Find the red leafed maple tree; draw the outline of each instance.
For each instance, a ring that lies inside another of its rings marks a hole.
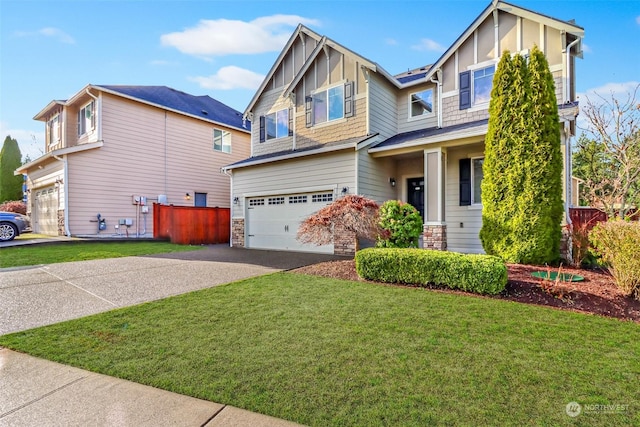
[[[370,240],[375,240],[379,234],[378,225],[378,204],[374,201],[359,195],[345,195],[307,218],[298,228],[297,239],[303,243],[309,243],[319,245],[324,245],[334,243],[334,230],[337,225],[346,230],[355,233],[356,237],[364,238]]]

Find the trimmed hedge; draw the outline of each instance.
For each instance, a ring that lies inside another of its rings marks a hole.
[[[355,257],[357,273],[364,279],[390,283],[400,283],[418,285],[433,284],[480,294],[497,294],[504,290],[507,283],[507,269],[505,263],[497,256],[464,254],[451,252],[410,248],[406,249],[392,248],[368,248],[357,252]]]

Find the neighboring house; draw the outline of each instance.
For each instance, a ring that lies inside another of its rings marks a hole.
[[[488,106],[495,68],[503,51],[525,54],[536,44],[546,54],[554,77],[561,119],[563,152],[568,152],[578,110],[575,100],[575,57],[580,55],[584,30],[576,24],[559,20],[505,2],[493,1],[435,63],[393,76],[377,64],[342,45],[301,25],[296,29],[245,111],[245,116],[252,119],[251,157],[225,167],[232,175],[232,197],[237,201],[232,210],[232,245],[244,247],[344,253],[353,253],[353,236],[336,236],[335,244],[324,246],[302,245],[295,239],[298,226],[304,217],[346,193],[360,194],[380,202],[392,199],[407,201],[418,208],[424,219],[424,247],[474,253],[483,251],[478,235],[481,225],[481,204],[480,183],[483,176],[484,138],[487,131]],[[565,172],[565,200],[570,200],[570,180]],[[570,159],[566,157],[565,170],[569,170]],[[408,58],[408,62],[420,62],[417,58]]]
[[[16,172],[27,175],[28,208],[35,233],[72,236],[125,234],[151,237],[153,233],[153,203],[193,206],[230,207],[230,178],[219,172],[222,166],[247,157],[250,152],[250,127],[239,112],[207,96],[194,96],[163,86],[124,86],[88,85],[68,100],[51,102],[33,118],[46,125],[46,151],[43,156],[20,167]],[[103,230],[99,230],[98,213],[104,221]]]

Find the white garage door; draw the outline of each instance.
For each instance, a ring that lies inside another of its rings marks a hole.
[[[32,225],[35,233],[51,235],[58,235],[58,193],[56,188],[53,186],[38,190],[35,193],[34,208],[32,211]]]
[[[318,246],[311,244],[302,244],[296,238],[298,227],[307,217],[333,201],[333,191],[318,193],[279,195],[251,198],[247,200],[247,248],[270,249],[325,253],[333,253],[333,244]]]

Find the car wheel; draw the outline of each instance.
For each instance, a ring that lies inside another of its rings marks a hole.
[[[18,234],[18,231],[16,226],[10,223],[0,223],[0,241],[10,241],[14,239]]]

